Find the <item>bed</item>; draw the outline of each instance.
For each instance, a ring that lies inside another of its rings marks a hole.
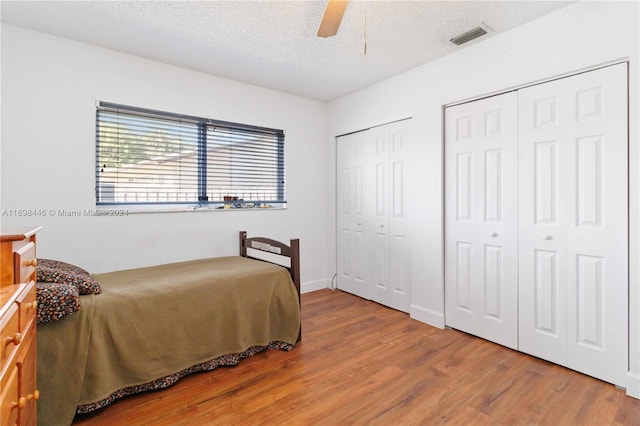
[[[38,325],[37,336],[37,380],[41,397],[38,402],[38,425],[70,425],[76,413],[86,413],[106,406],[120,397],[148,390],[170,386],[186,374],[213,369],[222,365],[233,365],[268,348],[290,350],[301,338],[299,248],[298,240],[291,240],[289,245],[265,238],[247,238],[245,232],[240,232],[240,256],[212,258],[102,274],[92,276],[101,288],[101,293],[79,296],[79,310],[71,315]]]

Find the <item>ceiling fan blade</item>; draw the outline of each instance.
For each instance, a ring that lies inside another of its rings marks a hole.
[[[348,2],[347,0],[328,0],[326,8],[316,36],[325,38],[333,36],[337,33],[339,27]]]

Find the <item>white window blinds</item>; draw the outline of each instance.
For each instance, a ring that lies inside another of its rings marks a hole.
[[[221,207],[257,207],[286,205],[285,182],[284,133],[279,130],[156,111],[101,102],[96,111],[96,199],[98,205],[122,205],[133,204],[170,205],[180,204]]]

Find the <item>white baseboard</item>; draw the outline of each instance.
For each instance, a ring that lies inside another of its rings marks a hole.
[[[302,294],[322,289],[329,288],[330,288],[330,281],[325,279],[323,280],[319,280],[301,283],[301,292]]]
[[[410,305],[410,317],[419,321],[430,325],[439,328],[444,328],[444,314],[421,307],[414,305]]]
[[[632,398],[640,399],[640,374],[631,372],[627,372],[626,381],[626,392],[627,396],[634,397]]]

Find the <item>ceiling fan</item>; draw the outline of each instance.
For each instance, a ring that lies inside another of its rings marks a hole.
[[[325,38],[334,36],[337,32],[339,27],[348,2],[348,0],[328,0],[326,8],[316,36]]]

